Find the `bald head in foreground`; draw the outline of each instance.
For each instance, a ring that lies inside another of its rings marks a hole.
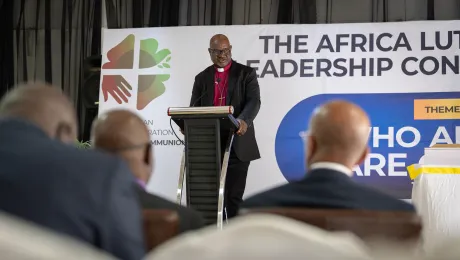
[[[51,86],[44,83],[35,83],[33,84],[27,84],[19,86],[5,96],[0,103],[0,116],[5,117],[11,117],[20,118],[36,125],[42,130],[51,138],[56,139],[65,143],[74,143],[77,138],[77,120],[73,105],[68,98],[64,95],[60,89]]]
[[[109,153],[118,155],[124,159],[128,164],[132,172],[139,182],[144,186],[149,180],[153,167],[152,149],[148,130],[142,119],[133,113],[126,110],[115,110],[102,115],[93,123],[92,138],[92,143],[95,148],[103,150]]]
[[[306,143],[306,165],[309,167],[315,163],[323,161],[340,164],[350,169],[350,177],[354,167],[362,163],[366,158],[369,152],[368,143],[370,125],[370,121],[366,113],[361,108],[354,104],[344,101],[333,101],[322,106],[314,111],[310,121]]]
[[[135,114],[127,110],[113,110],[100,116],[93,124],[92,137],[92,142],[95,148],[103,150],[109,153],[117,155],[124,159],[129,165],[136,179],[138,184],[136,189],[139,196],[141,207],[144,209],[169,209],[177,212],[180,219],[180,231],[187,231],[197,229],[203,227],[204,222],[200,215],[193,210],[181,206],[155,195],[147,192],[146,185],[149,179],[153,169],[153,165],[152,148],[148,129],[141,118]]]
[[[121,259],[141,259],[145,252],[140,219],[140,209],[133,186],[134,180],[126,164],[118,158],[90,150],[80,150],[74,146],[77,136],[77,127],[76,114],[72,104],[59,88],[41,83],[30,83],[14,88],[0,102],[0,163],[2,167],[0,174],[0,210],[77,239],[101,249]]]
[[[310,121],[305,143],[307,174],[304,179],[275,188],[249,198],[243,204],[243,208],[284,207],[294,207],[334,209],[348,209],[394,211],[414,211],[414,207],[406,202],[397,199],[366,186],[356,183],[351,179],[354,167],[364,162],[369,152],[368,141],[371,124],[366,112],[356,105],[346,101],[338,100],[329,102],[316,109],[313,113]]]

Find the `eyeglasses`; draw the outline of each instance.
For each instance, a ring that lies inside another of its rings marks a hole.
[[[117,153],[125,151],[133,150],[138,149],[142,149],[144,153],[144,162],[147,163],[151,162],[151,152],[152,144],[150,141],[148,142],[136,145],[126,146],[127,147],[122,147],[112,150],[112,151]]]
[[[213,49],[209,48],[210,53],[214,55],[226,55],[230,53],[231,49],[231,48],[222,49],[222,50],[217,49]]]

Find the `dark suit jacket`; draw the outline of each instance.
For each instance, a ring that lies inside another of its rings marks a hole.
[[[292,207],[344,209],[377,210],[386,211],[414,211],[414,207],[407,203],[355,182],[349,177],[343,173],[327,169],[317,169],[310,172],[307,177],[300,181],[287,184],[262,193],[249,198],[243,202],[242,208],[271,207]]]
[[[184,232],[198,229],[204,227],[204,220],[200,214],[194,210],[182,206],[169,201],[163,198],[147,192],[143,188],[138,188],[138,192],[140,200],[141,206],[144,209],[166,209],[176,211],[179,217],[179,226],[180,232]]]
[[[261,158],[255,136],[255,128],[253,122],[259,111],[261,103],[260,98],[260,91],[255,70],[253,68],[240,64],[233,60],[229,71],[228,85],[228,92],[226,98],[227,105],[234,107],[234,116],[245,121],[248,125],[248,129],[244,136],[235,136],[233,145],[233,149],[237,157],[242,161],[251,161]],[[207,68],[196,76],[191,96],[190,106],[213,106],[215,82],[214,83],[215,68],[213,64]]]
[[[1,119],[0,127],[0,211],[4,211],[61,233],[69,235],[110,253],[121,259],[141,259],[145,252],[143,239],[140,208],[134,187],[135,181],[127,166],[120,160],[115,157],[90,150],[85,151],[78,149],[72,145],[66,145],[51,139],[42,131],[34,125],[24,121],[13,119]]]

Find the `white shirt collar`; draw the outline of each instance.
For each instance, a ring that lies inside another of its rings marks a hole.
[[[316,162],[318,163],[314,163],[310,166],[310,170],[319,169],[328,169],[340,172],[346,174],[346,175],[351,177],[352,175],[352,170],[351,170],[347,167],[343,165],[338,163],[328,162]]]

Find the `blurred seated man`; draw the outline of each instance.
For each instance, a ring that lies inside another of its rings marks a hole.
[[[308,170],[306,177],[299,181],[289,183],[254,196],[247,199],[243,204],[242,208],[269,207],[299,207],[314,208],[355,209],[393,211],[414,211],[414,207],[405,202],[355,182],[351,179],[354,167],[362,163],[366,158],[369,152],[368,143],[370,124],[367,114],[357,105],[343,101],[332,101],[315,110],[310,122],[306,144],[306,163]]]
[[[134,188],[135,181],[125,163],[117,157],[94,151],[82,150],[75,147],[77,127],[76,116],[73,105],[62,93],[60,89],[42,84],[30,84],[12,89],[0,102],[0,210],[73,237],[108,252],[121,259],[141,259],[145,253],[141,223],[141,212]]]
[[[180,220],[180,231],[186,231],[200,228],[205,224],[202,218],[196,211],[181,206],[155,195],[148,193],[145,186],[149,179],[153,169],[153,162],[151,142],[148,130],[142,119],[130,111],[124,110],[113,110],[100,117],[94,122],[92,134],[93,145],[97,148],[113,154],[116,154],[126,160],[139,184],[137,188],[142,208],[157,209],[170,209],[178,212]]]

